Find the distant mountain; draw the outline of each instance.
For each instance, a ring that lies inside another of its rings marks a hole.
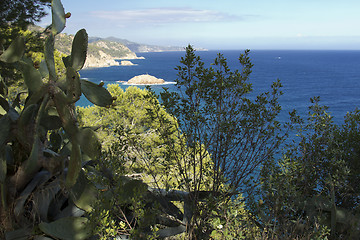
[[[143,44],[137,43],[129,41],[129,40],[112,37],[104,38],[95,37],[91,37],[90,39],[89,37],[89,42],[97,41],[102,40],[107,40],[107,41],[120,43],[124,45],[130,49],[132,51],[136,53],[149,52],[156,52],[175,51],[184,51],[184,47],[170,46],[162,46]]]

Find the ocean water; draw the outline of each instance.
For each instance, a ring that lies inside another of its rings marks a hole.
[[[342,123],[346,113],[360,107],[360,51],[279,51],[271,50],[265,51],[255,50],[250,52],[250,57],[254,65],[250,80],[256,93],[268,91],[272,82],[280,79],[283,85],[282,91],[284,92],[280,99],[282,107],[282,118],[286,118],[288,112],[295,108],[304,117],[310,104],[310,98],[316,96],[320,96],[321,101],[320,103],[329,107],[329,111],[333,117],[336,123]],[[184,56],[185,52],[163,52],[161,53],[139,53],[138,56],[142,56],[146,59],[130,60],[137,65],[131,66],[115,66],[106,68],[86,69],[80,72],[82,78],[86,78],[96,83],[103,81],[107,84],[116,83],[125,89],[129,86],[116,82],[119,81],[126,81],[137,75],[148,74],[164,79],[168,84],[164,85],[152,85],[153,89],[157,92],[161,91],[162,87],[166,87],[173,91],[177,91],[173,83],[177,77],[177,72],[173,69],[179,65],[180,58]],[[197,52],[207,66],[215,59],[216,55],[220,52],[227,58],[229,66],[233,69],[241,67],[238,60],[239,55],[244,51],[215,51]],[[78,103],[79,106],[85,106],[91,104],[86,99],[82,98]],[[145,86],[138,86],[142,88]]]

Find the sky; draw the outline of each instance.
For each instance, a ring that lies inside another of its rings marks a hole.
[[[80,29],[85,28],[90,36],[103,37],[115,37],[125,39],[139,43],[167,46],[186,46],[190,44],[197,48],[206,48],[212,50],[273,49],[290,49],[347,50],[360,50],[360,0],[354,0],[95,0],[61,0],[66,12],[71,12],[72,16],[67,21],[65,33],[74,34]],[[51,23],[51,17],[47,16],[40,24],[44,26]]]

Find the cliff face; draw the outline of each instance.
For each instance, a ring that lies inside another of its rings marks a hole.
[[[84,68],[89,68],[104,67],[120,65],[118,64],[120,63],[114,60],[118,59],[136,59],[138,58],[135,53],[130,50],[129,48],[122,44],[117,42],[113,42],[105,40],[98,40],[88,44],[88,49],[87,58],[85,63]],[[74,36],[65,34],[60,34],[56,36],[56,41],[55,48],[61,52],[67,55],[71,54],[71,46]]]

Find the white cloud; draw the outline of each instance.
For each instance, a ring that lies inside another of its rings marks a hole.
[[[158,24],[174,23],[195,22],[220,22],[239,21],[243,21],[244,17],[233,15],[228,14],[210,10],[198,10],[190,8],[154,8],[152,9],[133,10],[115,11],[95,11],[91,13],[94,17],[124,23]]]

